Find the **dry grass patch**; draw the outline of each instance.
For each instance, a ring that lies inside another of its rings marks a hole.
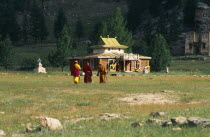
[[[178,100],[176,96],[171,94],[170,93],[170,97],[167,93],[167,95],[162,93],[143,93],[139,94],[131,94],[126,97],[118,99],[121,101],[123,101],[129,104],[134,105],[151,104],[173,104],[178,103]]]

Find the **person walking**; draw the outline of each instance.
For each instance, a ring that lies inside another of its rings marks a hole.
[[[79,66],[77,59],[74,63],[74,64],[71,70],[71,75],[73,75],[73,80],[75,84],[78,84],[80,80],[80,71],[81,69],[80,64]]]
[[[89,62],[86,62],[86,64],[83,68],[83,72],[85,73],[84,80],[85,83],[91,83],[92,81],[92,69]]]
[[[106,77],[107,73],[107,71],[106,66],[105,66],[101,64],[99,64],[98,73],[97,71],[97,76],[101,75],[100,76],[100,83],[106,83],[107,79],[107,75]]]

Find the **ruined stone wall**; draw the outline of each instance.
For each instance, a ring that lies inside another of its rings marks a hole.
[[[193,43],[194,41],[194,35],[195,37],[194,33],[196,32],[187,32],[186,34],[185,47],[185,54],[193,54],[191,48],[190,47],[190,43]]]
[[[186,33],[185,38],[185,54],[196,54],[209,55],[210,51],[209,52],[210,40],[210,34],[209,36],[210,28],[210,8],[207,4],[199,2],[197,4],[195,15],[195,29],[192,31]]]
[[[209,51],[209,47],[208,49],[209,45],[209,33],[204,33],[200,35],[202,44],[201,45],[201,54],[204,55],[208,55]]]
[[[199,49],[199,54],[204,55],[208,55],[209,51],[209,43],[210,43],[209,39],[210,35],[209,37],[209,32],[203,33],[198,33],[193,31],[191,32],[186,33],[185,46],[185,54],[191,54],[189,55],[196,54],[196,51],[194,51]]]
[[[210,21],[209,23],[209,7],[208,5],[204,3],[198,2],[197,5],[195,15],[195,31],[198,32],[206,32],[210,30],[209,25]]]

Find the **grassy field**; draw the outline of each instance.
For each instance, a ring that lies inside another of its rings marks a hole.
[[[172,117],[181,116],[196,116],[206,118],[210,118],[210,102],[209,98],[210,94],[210,86],[208,85],[210,81],[210,59],[208,56],[206,60],[176,60],[176,56],[171,64],[169,75],[163,72],[146,75],[135,73],[121,73],[126,76],[109,77],[107,84],[99,84],[99,78],[95,76],[92,84],[84,84],[82,76],[81,83],[77,85],[73,84],[72,77],[67,75],[69,68],[65,67],[65,72],[60,72],[60,68],[52,68],[46,67],[48,74],[36,74],[32,72],[16,71],[11,71],[7,74],[2,70],[0,70],[0,112],[5,112],[5,114],[0,114],[0,129],[4,130],[8,136],[18,133],[24,134],[27,136],[44,136],[42,137],[62,136],[66,137],[73,136],[105,136],[116,137],[120,136],[131,137],[143,136],[148,137],[155,137],[159,136],[164,137],[174,136],[189,137],[208,137],[210,132],[210,128],[201,129],[201,127],[185,127],[180,131],[172,131],[172,127],[163,128],[159,126],[146,125],[136,129],[131,127],[131,122],[145,122],[149,117],[150,112],[163,111],[168,112],[168,115],[162,119],[168,120]],[[128,96],[128,94],[147,93],[159,93],[164,90],[172,90],[177,92],[171,97],[178,98],[178,103],[164,105],[158,104],[130,105],[117,99]],[[56,118],[60,120],[64,127],[63,131],[55,132],[49,131],[44,129],[40,132],[32,133],[25,133],[27,123],[38,124],[38,120],[33,119],[32,116],[46,116]],[[26,46],[16,47],[16,59],[18,65],[23,57],[40,57],[46,59],[48,54],[56,45],[34,45]],[[103,121],[98,117],[102,113],[118,113],[130,117],[126,119],[116,119],[108,121]],[[85,120],[75,123],[68,122],[69,120],[88,117],[94,117],[90,120]]]
[[[173,59],[171,66],[171,70],[177,72],[184,72],[190,74],[200,74],[209,75],[210,73],[210,57],[206,57],[206,60],[177,60],[175,59],[179,57],[174,57],[174,61]],[[188,56],[191,57],[203,57],[201,56]]]
[[[108,84],[99,84],[99,77],[93,77],[93,84],[83,84],[83,76],[81,79],[81,83],[77,85],[73,84],[72,77],[65,75],[62,73],[36,74],[28,72],[11,72],[7,74],[0,72],[0,112],[5,112],[5,114],[0,114],[0,129],[4,130],[8,136],[14,133],[25,133],[25,126],[27,123],[38,124],[37,120],[31,119],[32,116],[46,116],[59,119],[64,126],[63,130],[59,132],[54,132],[46,130],[35,133],[26,133],[26,136],[58,136],[108,136],[112,137],[125,136],[136,136],[155,137],[159,136],[163,137],[176,136],[206,137],[210,136],[210,128],[201,129],[201,127],[185,127],[180,131],[172,131],[172,127],[163,128],[158,126],[149,126],[147,125],[136,129],[131,127],[132,122],[146,121],[149,117],[150,112],[163,111],[169,112],[167,116],[163,118],[167,120],[176,116],[197,116],[205,118],[210,118],[210,102],[209,98],[210,94],[210,85],[209,87],[210,77],[205,76],[203,77],[195,77],[190,75],[186,76],[156,76],[152,75],[142,76],[144,75],[134,76],[108,77]],[[159,93],[164,90],[169,90],[178,91],[174,94],[179,98],[178,103],[161,105],[156,104],[134,105],[130,105],[124,102],[118,101],[119,98],[127,96],[127,94],[146,93]],[[126,119],[116,119],[108,121],[103,121],[97,116],[102,113],[117,113],[131,117]],[[93,117],[93,120],[87,120],[76,123],[67,122],[67,120],[82,117]]]

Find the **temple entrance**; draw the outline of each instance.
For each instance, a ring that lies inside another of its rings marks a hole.
[[[131,61],[127,60],[125,62],[125,71],[131,71]]]
[[[194,45],[193,48],[193,54],[198,55],[202,54],[201,53],[200,46],[198,45]]]

